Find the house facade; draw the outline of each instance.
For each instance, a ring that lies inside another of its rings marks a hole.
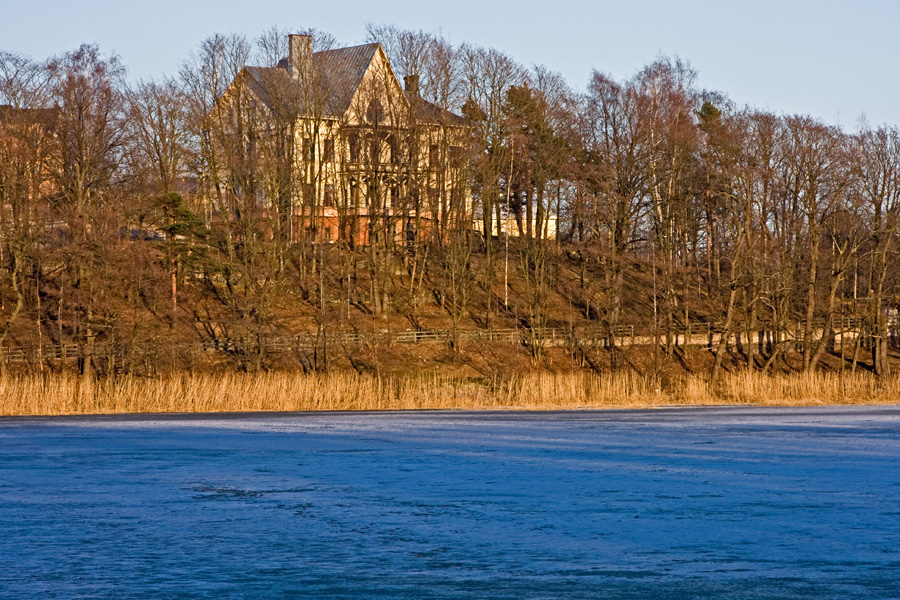
[[[411,76],[401,85],[381,45],[373,44],[313,52],[311,36],[290,35],[288,55],[275,67],[245,67],[220,100],[215,117],[226,125],[220,127],[223,160],[218,168],[229,173],[224,179],[236,204],[246,213],[253,202],[260,217],[260,227],[289,241],[342,242],[349,244],[406,244],[438,236],[472,219],[472,201],[465,156],[470,132],[465,119],[425,101],[419,93],[417,76]]]
[[[26,109],[0,104],[0,233],[8,234],[11,227],[27,227],[39,200],[56,194],[58,189],[48,168],[53,153],[58,147],[55,132],[59,109]]]

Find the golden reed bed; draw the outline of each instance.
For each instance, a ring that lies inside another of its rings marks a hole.
[[[631,408],[682,405],[781,405],[900,404],[900,376],[876,378],[867,374],[846,375],[822,374],[771,377],[755,373],[726,374],[712,389],[703,378],[692,378],[664,387],[658,381],[630,374],[540,373],[520,375],[493,384],[440,377],[381,377],[348,373],[316,375],[269,373],[265,374],[215,374],[179,375],[154,379],[126,377],[85,382],[73,375],[37,376],[8,376],[0,378],[0,415],[42,415],[183,412],[350,410],[465,409],[524,409]]]

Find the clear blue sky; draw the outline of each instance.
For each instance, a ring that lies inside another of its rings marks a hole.
[[[181,60],[210,33],[239,31],[253,37],[272,25],[291,28],[316,27],[332,33],[347,44],[362,42],[365,22],[390,23],[405,27],[443,32],[453,43],[468,42],[497,47],[524,64],[543,64],[562,73],[575,88],[584,88],[594,67],[622,80],[660,54],[677,55],[694,65],[702,87],[724,91],[737,102],[786,113],[805,113],[853,130],[863,113],[872,124],[900,124],[900,0],[843,0],[667,1],[633,0],[629,2],[463,0],[439,2],[400,0],[363,1],[355,0],[219,0],[215,2],[160,0],[136,3],[108,0],[51,0],[32,3],[1,0],[0,48],[42,58],[91,42],[121,56],[132,78],[174,74]]]

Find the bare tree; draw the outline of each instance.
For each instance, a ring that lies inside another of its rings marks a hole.
[[[55,131],[58,142],[57,162],[53,171],[61,200],[58,207],[72,238],[72,245],[67,255],[72,284],[73,335],[81,348],[82,374],[88,379],[93,373],[95,340],[102,326],[95,311],[95,302],[100,281],[92,267],[92,238],[102,233],[100,216],[105,208],[117,200],[113,185],[125,139],[124,112],[120,82],[124,69],[116,56],[104,57],[96,46],[85,45],[49,63],[52,77],[50,95],[59,108]]]
[[[872,355],[875,372],[880,375],[888,375],[890,371],[888,359],[888,327],[885,302],[886,298],[885,285],[888,273],[896,262],[897,233],[900,226],[900,134],[897,127],[884,127],[866,129],[855,137],[852,158],[859,194],[865,205],[864,209],[867,228],[871,237],[869,247],[871,304],[869,318],[872,335]]]
[[[803,370],[808,371],[817,367],[813,359],[820,357],[824,341],[830,329],[833,307],[830,293],[820,340],[814,340],[818,305],[817,285],[823,260],[822,245],[825,223],[839,207],[845,190],[849,183],[842,136],[836,128],[825,126],[807,117],[788,117],[785,122],[784,154],[785,166],[782,183],[790,205],[798,209],[803,219],[803,235],[806,264],[805,293],[805,307],[803,315]]]
[[[53,133],[57,111],[48,107],[47,88],[49,81],[46,65],[32,61],[26,57],[0,51],[0,229],[3,233],[0,248],[0,310],[3,314],[0,329],[0,345],[4,342],[17,321],[28,310],[28,300],[34,298],[38,339],[42,338],[42,322],[40,308],[40,289],[43,267],[40,258],[40,243],[43,237],[42,228],[46,223],[48,165],[50,156],[56,149]]]
[[[670,355],[673,347],[674,323],[678,301],[677,292],[677,281],[682,235],[689,222],[688,212],[692,210],[693,165],[698,147],[698,132],[695,124],[693,111],[697,104],[697,93],[693,86],[697,74],[687,64],[677,59],[662,58],[644,68],[637,76],[636,83],[642,117],[642,127],[647,128],[646,139],[648,146],[648,197],[652,210],[648,213],[651,217],[655,247],[654,278],[659,270],[666,353]],[[658,316],[654,315],[654,336],[658,347]]]
[[[474,148],[473,175],[477,206],[476,213],[480,212],[482,229],[486,248],[484,287],[489,296],[484,323],[489,327],[494,309],[493,288],[496,254],[494,238],[510,234],[504,228],[502,180],[507,179],[512,163],[512,157],[507,143],[503,110],[503,104],[510,87],[522,83],[525,78],[525,70],[508,56],[497,50],[467,45],[463,45],[460,50],[461,56],[461,69],[466,100],[461,110],[469,120],[474,130]]]

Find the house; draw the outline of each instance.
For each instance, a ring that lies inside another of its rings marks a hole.
[[[472,202],[464,155],[470,131],[466,119],[423,100],[418,90],[418,76],[409,76],[401,86],[380,43],[313,52],[311,36],[289,35],[289,54],[275,67],[245,67],[220,100],[213,116],[220,125],[222,155],[230,158],[220,161],[235,209],[247,216],[252,201],[268,234],[292,241],[343,242],[352,245],[410,243],[446,234],[451,226],[471,223]]]
[[[33,204],[37,199],[52,196],[57,189],[47,168],[48,158],[56,147],[55,130],[59,111],[55,108],[26,109],[0,104],[0,230],[6,233],[13,224],[25,225],[20,219],[28,219],[30,212],[35,209]]]
[[[506,205],[500,205],[499,216],[492,219],[491,225],[492,235],[497,238],[514,237],[520,237],[525,226],[521,216],[517,217]],[[557,238],[558,219],[556,214],[551,210],[546,210],[543,215],[542,223],[535,223],[537,232],[533,235],[541,239],[552,240]],[[474,216],[474,226],[480,229],[483,225],[482,215],[476,212]]]

